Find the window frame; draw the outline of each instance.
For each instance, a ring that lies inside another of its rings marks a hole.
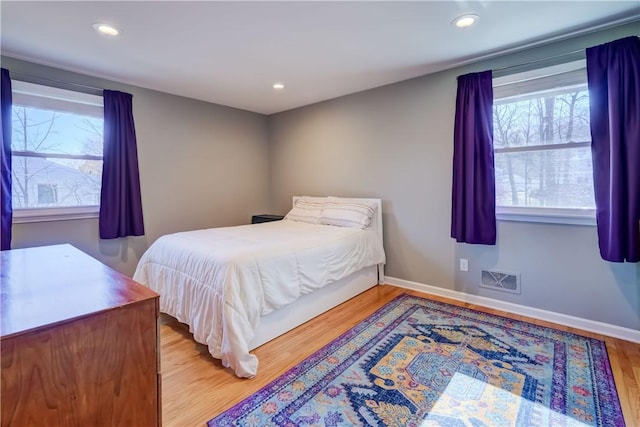
[[[496,200],[496,219],[500,221],[510,221],[591,226],[596,226],[596,208],[567,208],[540,206],[512,206],[498,205]],[[512,85],[517,85],[532,79],[553,76],[564,73],[577,72],[586,68],[586,60],[582,60],[568,62],[561,64],[500,76],[493,77],[493,88]],[[570,141],[566,143],[532,145],[519,147],[506,147],[494,148],[494,156],[501,153],[532,152],[551,150],[583,148],[591,146],[591,140],[587,141]],[[494,98],[494,104],[501,99],[509,98],[504,96],[499,98]]]
[[[92,205],[48,207],[13,208],[13,223],[47,222],[52,221],[98,218],[100,205]],[[19,80],[12,80],[12,93],[23,91],[27,98],[39,96],[45,98],[49,96],[55,98],[57,93],[66,93],[74,96],[67,98],[62,98],[63,102],[93,107],[86,108],[103,108],[103,99],[102,94],[90,93],[64,88],[59,88],[42,84]],[[75,160],[104,161],[104,156],[100,156],[88,154],[71,154],[39,152],[28,150],[15,150],[11,149],[11,156],[31,158],[53,158]],[[28,90],[36,86],[39,90],[36,95]],[[16,106],[21,107],[24,105],[13,102]],[[34,105],[30,108],[39,108]],[[51,186],[56,183],[47,183]],[[74,113],[80,114],[76,109]]]

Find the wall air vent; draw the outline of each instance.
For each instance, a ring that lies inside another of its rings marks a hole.
[[[520,285],[520,275],[516,273],[511,273],[495,271],[482,270],[481,275],[481,282],[480,286],[486,288],[518,294],[521,292]]]

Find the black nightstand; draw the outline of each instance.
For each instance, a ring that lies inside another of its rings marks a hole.
[[[262,223],[266,222],[277,221],[281,220],[285,217],[282,215],[261,214],[259,215],[253,215],[252,218],[252,224]]]

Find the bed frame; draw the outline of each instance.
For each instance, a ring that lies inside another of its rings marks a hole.
[[[328,285],[312,293],[301,296],[293,303],[262,317],[259,326],[249,347],[252,350],[273,339],[289,331],[319,315],[369,289],[378,284],[383,284],[384,278],[384,264],[379,264],[356,272],[342,279]],[[381,199],[362,199],[374,201],[376,205],[376,211],[369,226],[375,230],[381,242],[383,241],[382,214]],[[294,195],[293,200],[294,205],[298,197]]]

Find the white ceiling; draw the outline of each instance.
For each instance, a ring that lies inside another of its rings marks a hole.
[[[615,22],[626,22],[640,17],[640,1],[466,1],[290,1],[286,2],[264,1],[71,1],[4,1],[0,2],[2,54],[134,85],[265,114],[269,114],[423,75],[523,46],[563,37]],[[478,25],[467,29],[456,29],[450,22],[457,16],[470,11],[481,16]],[[116,39],[97,34],[91,26],[98,21],[114,24],[122,31]],[[276,82],[284,82],[285,90],[275,92],[271,85]]]

